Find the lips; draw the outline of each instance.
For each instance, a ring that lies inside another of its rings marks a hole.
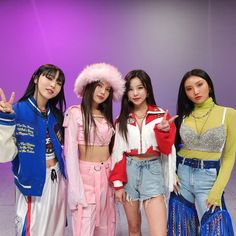
[[[195,97],[195,100],[199,100],[203,97],[202,96],[199,96]]]
[[[50,89],[46,89],[47,91],[50,95],[54,94],[54,91]]]
[[[98,96],[100,95],[96,96],[101,100],[104,100],[104,97],[102,96]]]

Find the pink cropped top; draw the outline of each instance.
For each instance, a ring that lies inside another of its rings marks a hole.
[[[113,135],[114,135],[114,131],[113,127],[109,124],[105,118],[99,118],[99,122],[97,119],[94,119],[96,126],[96,128],[94,124],[91,124],[89,138],[88,145],[105,146],[109,145],[110,142]],[[66,115],[65,114],[64,126],[66,127],[69,125],[75,127],[71,127],[72,129],[77,130],[77,140],[78,144],[83,145],[85,145],[84,133],[83,118],[80,106],[79,105],[77,106],[73,106],[68,109]]]

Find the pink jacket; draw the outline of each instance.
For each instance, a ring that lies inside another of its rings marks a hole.
[[[64,121],[63,125],[65,128],[65,133],[64,152],[67,171],[68,179],[68,202],[70,210],[77,209],[79,205],[86,207],[87,205],[84,189],[83,182],[80,174],[79,161],[79,154],[78,145],[80,144],[84,145],[84,137],[83,118],[80,106],[76,105],[70,107],[66,112]],[[96,132],[94,132],[94,128],[95,127],[91,126],[90,131],[90,140],[89,145],[109,145],[112,136],[114,132],[113,129],[107,122],[105,118],[97,125]]]

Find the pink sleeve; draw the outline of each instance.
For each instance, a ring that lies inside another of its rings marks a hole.
[[[65,128],[65,133],[64,152],[67,171],[68,179],[68,203],[70,209],[77,209],[78,204],[87,205],[82,181],[79,169],[79,164],[78,141],[78,120],[81,113],[79,107],[72,107],[67,110],[64,121],[63,125]]]

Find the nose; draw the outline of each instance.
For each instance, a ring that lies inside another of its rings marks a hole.
[[[195,95],[199,93],[199,90],[196,86],[194,89],[194,93]]]
[[[51,87],[55,88],[56,84],[56,80],[51,80],[50,85]]]
[[[138,92],[137,88],[136,90],[135,88],[133,91],[134,96],[137,96]]]
[[[105,87],[101,87],[100,92],[101,94],[105,94]]]

